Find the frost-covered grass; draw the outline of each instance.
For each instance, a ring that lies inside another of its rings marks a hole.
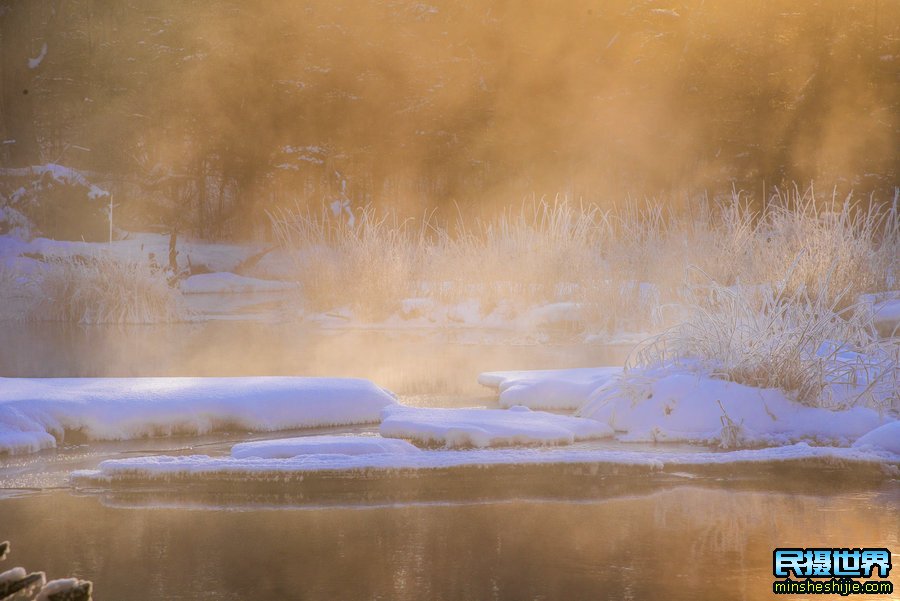
[[[412,296],[413,287],[419,278],[423,258],[417,254],[426,247],[424,239],[425,226],[416,227],[410,220],[402,220],[395,214],[381,216],[372,208],[363,209],[353,220],[347,220],[342,212],[335,216],[327,207],[317,212],[298,208],[279,212],[272,220],[276,235],[285,247],[299,252],[291,253],[295,261],[296,275],[306,301],[310,307],[320,310],[328,310],[350,305],[364,318],[383,318],[392,312],[401,299]]]
[[[140,261],[121,260],[102,255],[85,257],[77,256],[53,258],[39,276],[37,284],[37,297],[29,313],[30,319],[61,321],[85,324],[114,323],[152,323],[180,321],[184,316],[179,290],[170,285],[164,272]]]
[[[753,264],[759,266],[763,272],[756,276],[759,281],[781,282],[789,294],[824,294],[826,302],[843,308],[855,303],[860,294],[891,289],[896,283],[900,268],[900,222],[896,195],[891,205],[879,205],[872,202],[834,201],[824,206],[816,203],[811,191],[804,193],[795,190],[790,194],[781,194],[775,198],[757,227],[766,242],[753,244]],[[829,286],[821,286],[827,277]]]
[[[318,312],[347,307],[362,319],[380,319],[399,312],[406,298],[425,298],[444,307],[470,301],[483,318],[502,308],[507,317],[525,314],[536,306],[571,301],[584,328],[590,331],[658,331],[681,320],[698,303],[694,289],[699,282],[733,287],[737,294],[757,295],[765,286],[778,287],[780,298],[794,298],[795,304],[823,302],[828,310],[842,311],[855,303],[859,295],[893,289],[900,273],[900,225],[896,196],[891,204],[818,198],[812,189],[773,193],[763,211],[755,210],[740,193],[714,201],[700,199],[680,209],[663,202],[630,203],[611,209],[565,201],[532,200],[489,217],[445,219],[434,213],[422,219],[402,219],[394,213],[381,213],[370,207],[353,212],[312,211],[298,208],[272,215],[272,223],[282,245],[295,258],[296,275],[310,309]]]
[[[585,207],[560,200],[552,202],[534,201],[500,213],[495,218],[456,219],[443,224],[432,213],[419,220],[402,219],[394,213],[380,214],[370,207],[361,210],[350,220],[325,208],[319,213],[299,208],[272,215],[273,226],[279,240],[295,259],[296,275],[309,308],[320,312],[348,306],[359,318],[379,319],[398,312],[407,298],[427,298],[443,306],[472,303],[482,318],[505,306],[513,314],[521,314],[538,305],[562,301],[575,301],[590,309],[584,291],[602,289],[600,296],[606,306],[605,320],[618,322],[625,308],[634,313],[637,284],[633,282],[609,282],[601,247],[612,233],[606,215],[596,207]]]
[[[683,322],[642,343],[632,355],[628,367],[632,372],[663,367],[677,371],[699,371],[734,382],[760,388],[779,388],[800,402],[812,406],[829,406],[833,400],[829,392],[838,385],[856,393],[842,396],[840,404],[871,400],[873,389],[896,391],[900,367],[897,343],[889,340],[879,340],[870,314],[856,305],[844,306],[843,299],[846,293],[831,293],[827,279],[812,291],[802,287],[790,290],[787,286],[759,285],[749,290],[738,286],[726,287],[713,283],[692,292],[691,312]]]

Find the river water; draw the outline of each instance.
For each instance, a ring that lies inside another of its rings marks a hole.
[[[565,467],[474,469],[416,477],[400,474],[378,478],[340,476],[283,487],[220,491],[152,484],[137,490],[73,490],[66,479],[69,470],[94,467],[101,459],[145,453],[219,452],[241,436],[221,432],[207,437],[77,445],[33,456],[0,458],[0,538],[13,541],[13,553],[5,565],[44,570],[51,577],[76,576],[94,581],[96,600],[223,599],[419,600],[538,599],[772,599],[772,549],[779,546],[900,548],[900,483],[895,479],[854,474],[845,468],[778,471],[751,467],[737,474],[587,474]],[[621,363],[628,349],[578,344],[516,344],[469,333],[361,331],[321,331],[298,325],[223,321],[140,328],[87,328],[18,323],[0,324],[0,376],[303,375],[367,377],[400,394],[404,401],[432,405],[493,405],[492,396],[474,382],[478,373],[487,370],[571,367]]]

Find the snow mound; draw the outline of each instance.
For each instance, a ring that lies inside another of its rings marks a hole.
[[[893,421],[877,428],[871,431],[858,439],[853,445],[854,448],[865,450],[878,451],[883,451],[900,457],[900,421]]]
[[[577,409],[585,404],[593,391],[621,374],[623,369],[614,367],[550,370],[488,372],[482,373],[478,379],[479,384],[499,390],[499,401],[501,406],[506,407],[520,405],[535,409],[572,410]]]
[[[217,272],[194,275],[183,280],[180,284],[181,291],[186,294],[212,294],[235,293],[254,293],[290,290],[296,288],[293,284],[286,282],[258,279],[238,275],[228,272]]]
[[[320,435],[312,436],[241,443],[232,447],[231,456],[237,459],[253,458],[264,459],[290,458],[305,455],[323,454],[342,455],[387,454],[401,454],[422,452],[419,448],[404,440],[383,438],[374,436],[346,435]]]
[[[609,381],[594,392],[590,400],[577,414],[601,421],[623,434],[618,439],[626,441],[668,441],[717,442],[725,446],[735,446],[761,444],[771,445],[805,440],[846,445],[887,421],[876,411],[862,406],[840,411],[806,406],[789,399],[780,389],[763,389],[689,373],[663,373],[656,377],[649,375],[625,377]]]
[[[120,440],[152,436],[199,434],[224,428],[259,431],[378,422],[383,408],[396,403],[392,395],[366,380],[356,379],[284,377],[185,378],[78,378],[36,379],[0,378],[0,453],[27,453],[55,447],[58,439],[63,440],[66,431],[76,431],[91,440]]]
[[[629,465],[644,466],[650,470],[679,469],[702,466],[821,461],[830,466],[846,462],[893,466],[898,459],[887,459],[883,455],[854,448],[816,447],[803,443],[789,446],[721,452],[688,452],[591,450],[558,448],[451,450],[422,450],[417,453],[390,453],[351,455],[331,454],[316,454],[277,459],[239,459],[231,457],[212,457],[205,455],[135,457],[102,461],[96,470],[80,470],[72,472],[71,477],[76,485],[87,485],[117,481],[183,478],[208,478],[265,479],[323,471],[396,470],[440,469],[508,465]]]
[[[570,444],[578,440],[607,437],[613,434],[612,429],[597,421],[530,410],[526,407],[518,406],[506,410],[419,408],[396,405],[384,409],[380,430],[382,436],[417,440],[431,444],[443,444],[449,447],[462,447],[466,446],[483,447],[522,444]]]

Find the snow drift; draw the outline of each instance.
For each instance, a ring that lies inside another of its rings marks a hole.
[[[666,441],[717,442],[723,446],[764,445],[782,444],[802,440],[845,445],[884,423],[886,419],[876,410],[860,406],[839,410],[805,406],[786,397],[782,390],[758,388],[700,375],[685,373],[672,373],[651,377],[611,382],[595,390],[590,400],[579,412],[581,416],[599,420],[621,433],[620,440],[633,441]]]
[[[76,431],[90,440],[120,440],[152,436],[200,434],[224,428],[258,431],[379,422],[382,409],[395,403],[393,396],[367,380],[353,379],[287,377],[174,378],[86,378],[34,379],[0,378],[0,453],[26,453],[54,447],[69,432]]]
[[[535,409],[572,410],[579,409],[595,389],[622,373],[622,369],[617,367],[603,367],[601,368],[582,368],[551,370],[489,372],[481,373],[477,381],[482,385],[497,389],[499,393],[499,404],[504,407],[520,405]]]

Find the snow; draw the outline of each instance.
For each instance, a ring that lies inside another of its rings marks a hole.
[[[223,428],[260,431],[379,422],[382,409],[396,402],[392,395],[366,380],[355,379],[287,377],[238,377],[234,378],[120,378],[30,379],[0,378],[0,453],[26,453],[54,447],[67,431],[78,431],[91,440],[121,440],[152,436],[200,434]]]
[[[497,372],[484,372],[479,377],[479,383],[498,390],[501,406],[521,405],[547,409],[579,409],[577,416],[598,420],[614,429],[620,441],[649,442],[669,441],[715,443],[727,446],[784,444],[804,440],[845,446],[893,418],[863,405],[838,410],[806,406],[792,400],[782,390],[757,388],[690,372],[658,370],[631,373],[626,376],[621,368],[600,367],[574,369]],[[848,386],[834,384],[829,390],[837,400],[850,395]]]
[[[28,65],[29,69],[35,69],[40,66],[47,54],[48,49],[47,42],[43,43],[40,51],[37,57],[31,58],[28,59]]]
[[[75,578],[65,578],[50,581],[45,584],[34,601],[49,601],[52,596],[67,592],[73,589],[83,582]]]
[[[24,579],[27,575],[26,570],[21,567],[16,567],[9,570],[0,573],[0,584],[8,582],[12,582],[17,581]]]
[[[13,169],[3,170],[9,175],[17,175],[20,171],[40,176],[48,175],[57,182],[73,185],[79,185],[88,188],[88,197],[92,200],[103,199],[105,200],[109,198],[109,192],[98,187],[90,183],[81,172],[65,166],[53,163],[21,169]]]
[[[558,302],[536,306],[524,315],[524,322],[533,328],[559,328],[580,329],[584,327],[585,320],[584,315],[585,310],[581,304],[573,302]]]
[[[434,313],[436,306],[434,300],[427,298],[408,298],[401,301],[400,315],[405,319],[413,319],[423,317],[428,317]]]
[[[871,431],[858,439],[852,446],[857,449],[891,453],[900,458],[900,421],[893,421],[877,428]]]
[[[871,315],[877,331],[884,337],[890,337],[900,335],[900,290],[891,290],[884,292],[860,295],[857,300],[859,304],[863,305]]]
[[[732,465],[792,462],[822,462],[827,465],[838,463],[865,463],[896,467],[900,461],[900,456],[852,448],[817,447],[800,443],[790,446],[722,452],[676,452],[591,450],[560,448],[449,450],[424,450],[418,453],[391,453],[354,455],[316,454],[279,459],[262,459],[223,457],[212,457],[205,455],[132,457],[102,461],[96,470],[80,470],[70,473],[75,485],[135,479],[168,479],[174,477],[212,478],[217,477],[248,479],[327,471],[379,470],[383,471],[437,469],[507,465],[584,465],[588,466],[613,465],[643,466],[655,470],[686,468],[710,465]]]
[[[874,319],[876,327],[880,331],[890,335],[897,335],[900,331],[900,298],[887,300],[877,303],[874,307]]]
[[[323,454],[340,455],[389,454],[404,454],[422,452],[419,448],[404,440],[358,435],[320,435],[240,443],[232,447],[231,456],[236,459],[254,458],[267,459],[290,458],[305,455]]]
[[[623,369],[616,367],[603,367],[599,368],[582,368],[554,370],[484,372],[478,376],[478,382],[485,386],[498,389],[500,405],[504,407],[520,405],[535,409],[572,410],[580,408],[587,400],[592,392],[605,383],[621,374]]]
[[[522,444],[570,444],[578,440],[607,437],[613,434],[612,429],[605,424],[592,420],[530,410],[519,405],[506,410],[422,408],[393,405],[384,410],[380,430],[381,436],[411,439],[431,444],[443,444],[449,447],[461,447],[466,446],[483,447]]]
[[[125,239],[115,240],[111,243],[95,243],[80,241],[63,241],[44,238],[37,238],[27,242],[12,236],[0,236],[0,256],[6,257],[28,253],[37,254],[48,257],[67,257],[76,255],[93,256],[101,254],[124,260],[146,261],[150,253],[154,254],[158,263],[165,264],[168,256],[169,236],[164,234],[144,233],[128,233]],[[211,243],[179,236],[177,241],[178,261],[180,267],[187,267],[188,258],[194,266],[203,265],[215,272],[232,272],[247,258],[263,250],[261,246],[220,243]],[[5,170],[0,169],[0,175]]]
[[[621,433],[618,439],[626,441],[666,441],[719,442],[728,446],[752,444],[777,444],[805,440],[845,445],[890,420],[873,409],[861,406],[839,411],[802,405],[790,399],[780,389],[761,389],[697,374],[663,373],[611,380],[594,391],[589,402],[579,411],[579,415],[602,421]]]
[[[241,276],[228,272],[217,272],[190,276],[180,283],[180,288],[184,294],[211,294],[267,292],[289,290],[296,288],[292,283],[267,280]]]

